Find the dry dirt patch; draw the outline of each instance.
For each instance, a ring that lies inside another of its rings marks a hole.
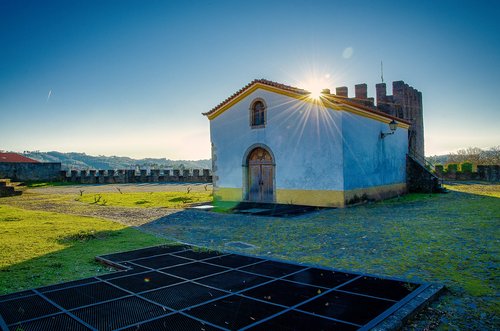
[[[83,193],[97,193],[121,192],[125,193],[134,192],[187,192],[188,188],[192,192],[204,192],[207,190],[211,191],[213,187],[209,184],[156,184],[124,184],[102,185],[78,185],[35,188],[28,189],[20,196],[6,198],[2,198],[1,203],[29,210],[38,210],[77,215],[97,217],[109,219],[130,226],[138,226],[159,218],[179,211],[178,209],[162,208],[140,208],[94,205],[85,204],[74,200]]]

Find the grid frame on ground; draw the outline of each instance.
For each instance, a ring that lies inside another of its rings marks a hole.
[[[385,278],[239,254],[211,251],[183,244],[152,247],[132,251],[115,253],[96,258],[103,263],[117,267],[119,271],[108,274],[6,295],[0,297],[0,328],[7,330],[43,330],[54,327],[87,330],[169,330],[216,330],[313,329],[366,330],[376,326],[428,289],[432,284]]]

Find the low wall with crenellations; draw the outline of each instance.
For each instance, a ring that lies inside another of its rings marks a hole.
[[[146,183],[169,182],[204,183],[212,183],[212,175],[211,170],[207,169],[181,170],[162,170],[156,169],[148,170],[142,169],[137,171],[135,170],[81,170],[61,171],[61,181],[68,182],[86,184],[103,184],[126,183]]]
[[[477,172],[462,172],[452,169],[448,171],[444,171],[440,168],[436,167],[436,175],[441,178],[447,180],[457,180],[468,181],[473,180],[493,182],[500,182],[500,165],[477,165]]]

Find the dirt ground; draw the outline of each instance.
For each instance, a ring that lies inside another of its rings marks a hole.
[[[43,194],[79,194],[81,189],[88,193],[95,193],[118,192],[119,189],[123,192],[153,192],[176,191],[186,191],[189,186],[193,192],[200,191],[200,192],[205,191],[205,185],[210,192],[212,189],[212,184],[196,183],[188,183],[190,184],[182,183],[177,184],[175,183],[149,183],[133,184],[127,183],[129,184],[96,184],[78,185],[58,186],[35,188],[29,188],[27,192]]]
[[[85,193],[130,192],[155,192],[176,191],[185,192],[190,188],[192,192],[203,192],[207,190],[212,191],[212,184],[207,184],[193,183],[187,184],[158,183],[144,184],[123,184],[101,185],[77,185],[31,188],[26,189],[21,197],[2,198],[2,203],[21,208],[33,210],[39,210],[70,214],[103,218],[110,219],[119,223],[131,226],[139,226],[179,211],[178,209],[162,208],[138,208],[111,206],[107,206],[83,204],[73,199],[65,199],[62,201],[60,195],[74,195],[76,198],[82,191]]]

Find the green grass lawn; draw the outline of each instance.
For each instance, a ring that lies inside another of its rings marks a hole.
[[[166,241],[139,231],[107,220],[95,218],[40,211],[26,210],[0,204],[0,295],[12,292],[110,272],[110,269],[96,262],[94,258],[98,255],[166,243]]]

